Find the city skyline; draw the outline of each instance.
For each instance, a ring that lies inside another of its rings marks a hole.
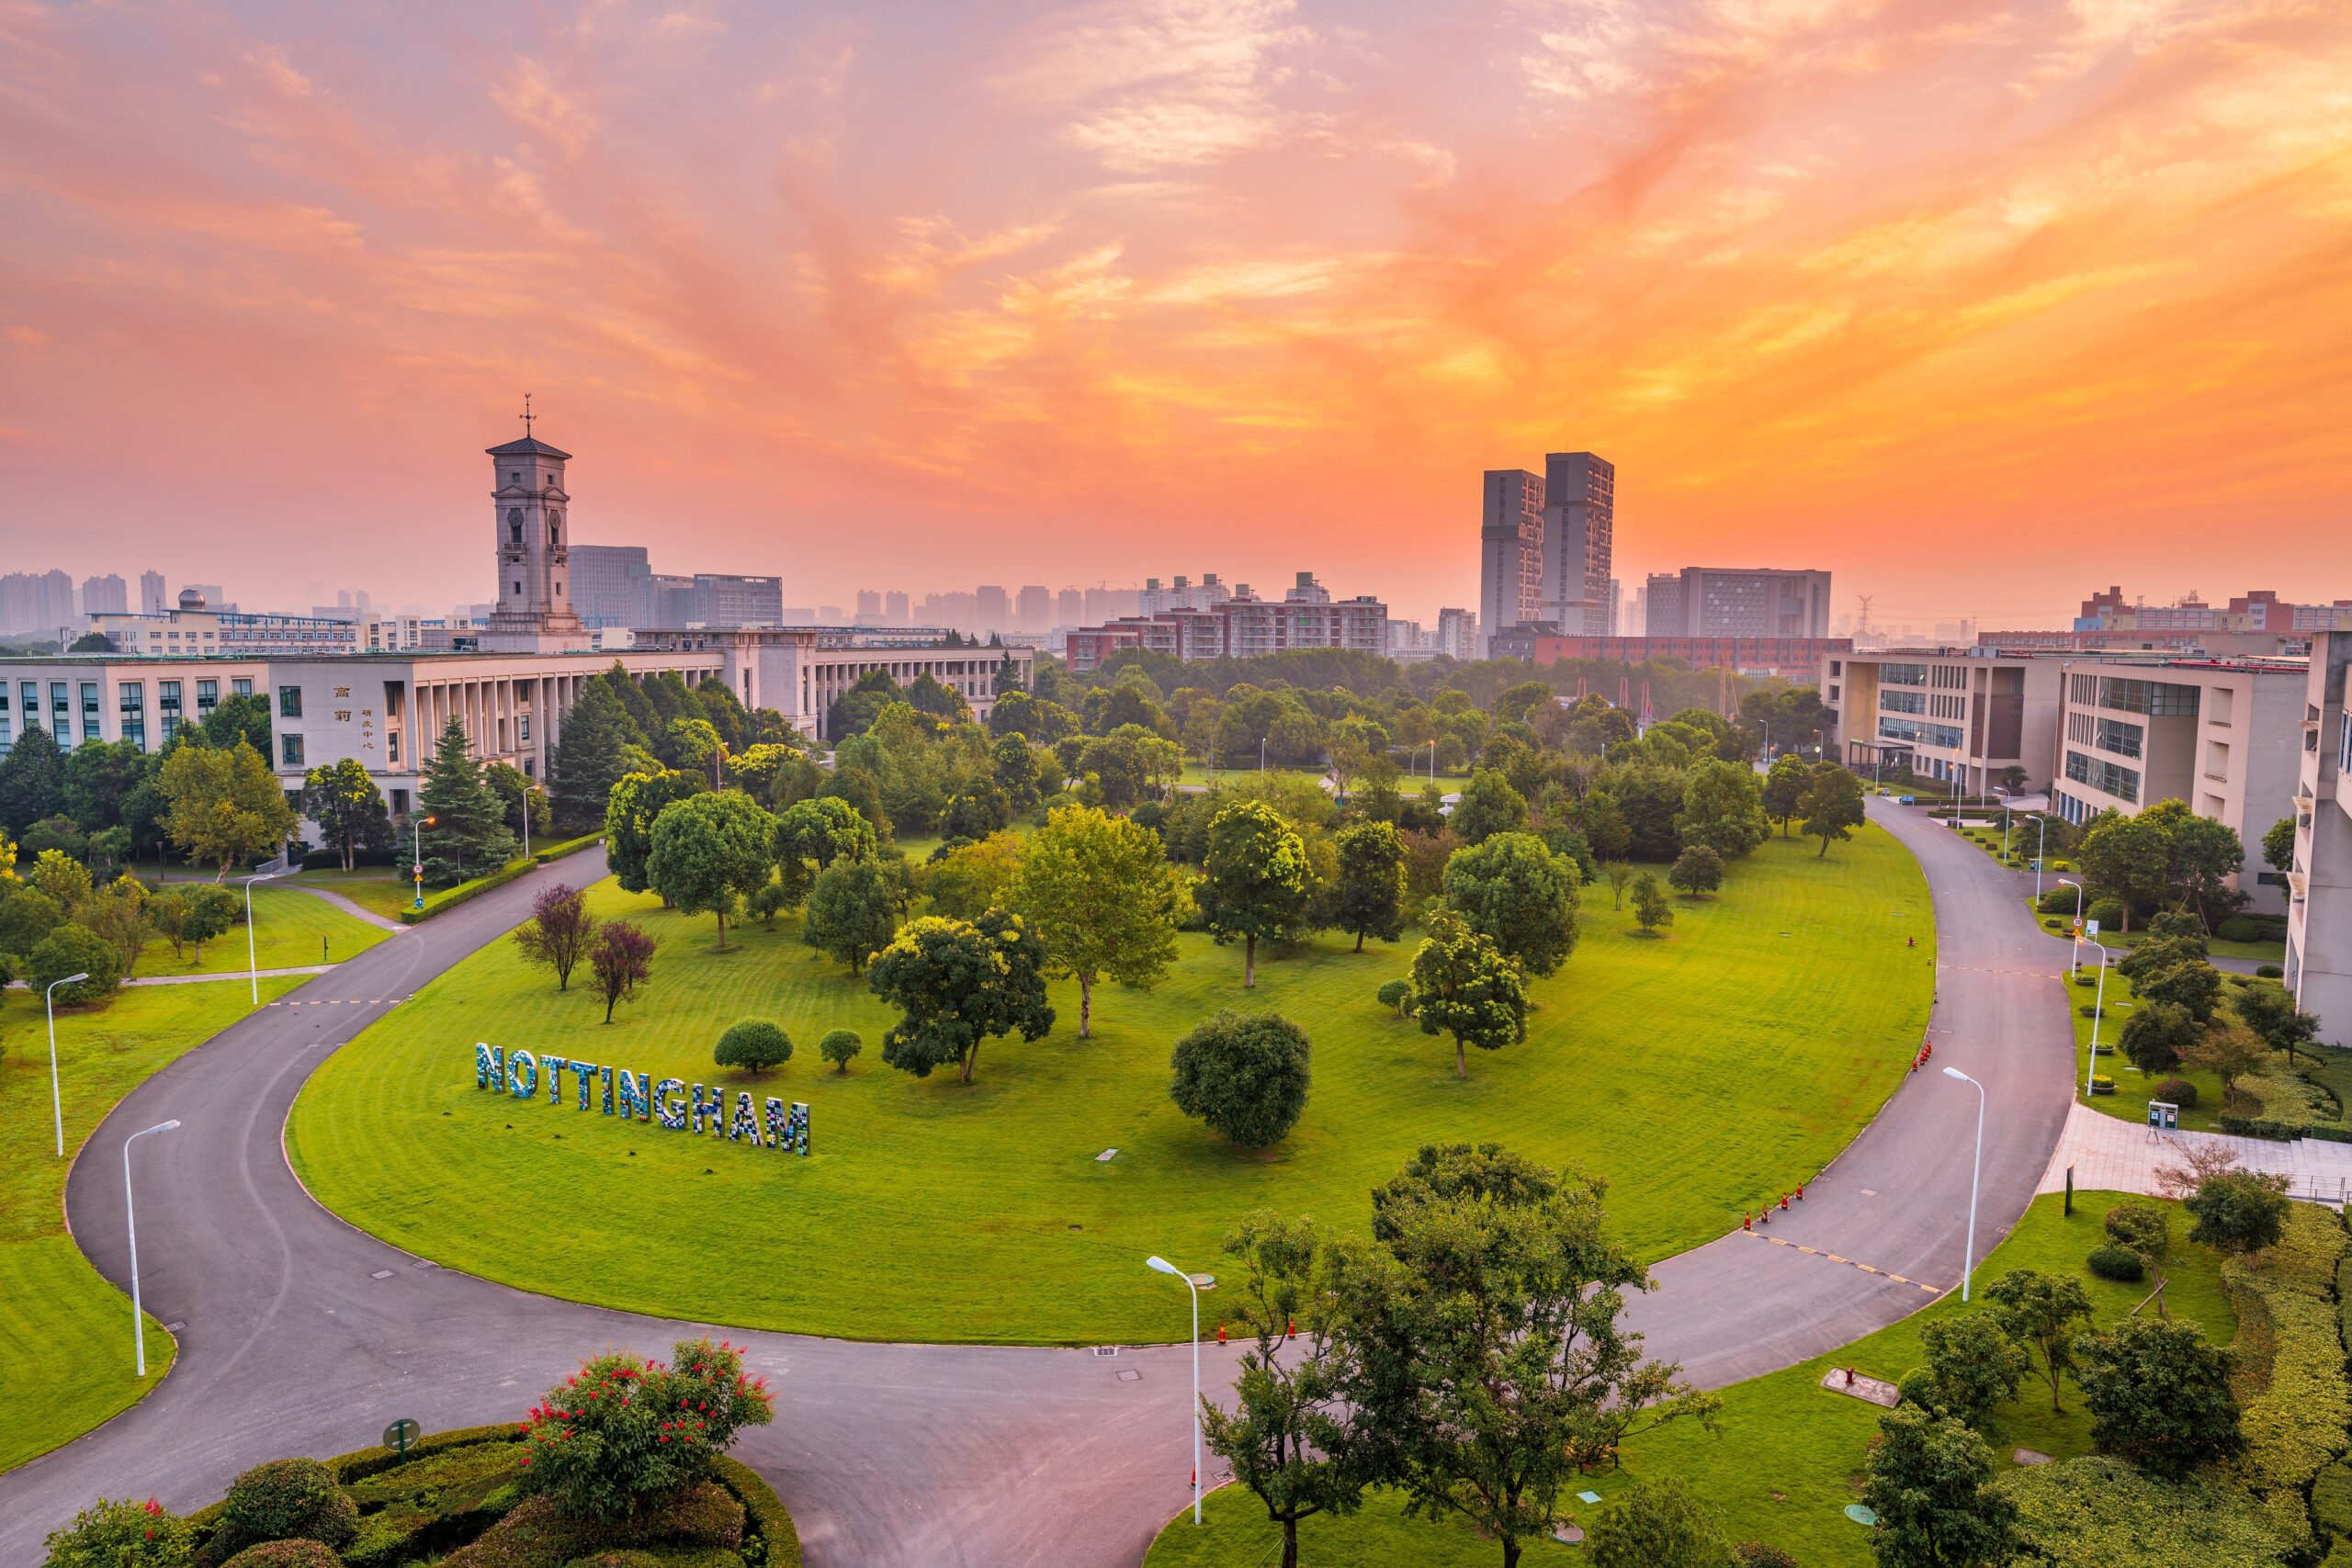
[[[582,543],[674,540],[696,560],[784,575],[787,602],[850,604],[858,589],[1138,581],[1174,556],[1263,583],[1306,565],[1420,619],[1476,600],[1476,559],[1456,547],[1480,470],[1567,445],[1606,453],[1622,470],[1619,579],[1699,563],[1817,565],[1889,620],[2048,624],[2090,582],[2125,576],[2154,601],[2220,584],[2352,578],[2352,454],[2335,423],[2352,328],[2337,239],[2346,191],[2339,96],[2352,17],[2243,6],[2034,6],[1967,20],[1910,6],[1570,11],[1532,5],[1470,18],[1250,0],[1131,0],[981,18],[888,7],[765,17],[742,8],[598,6],[534,21],[421,7],[373,21],[198,6],[163,14],[28,11],[0,33],[15,87],[0,201],[13,242],[0,336],[0,524],[26,558],[85,577],[163,566],[276,604],[350,581],[394,602],[488,599],[489,582],[440,581],[475,529],[480,479],[463,454],[505,437],[526,389],[580,464]],[[934,581],[881,582],[865,560],[880,536]],[[2034,581],[1968,533],[2032,539]],[[233,540],[244,571],[188,540]]]

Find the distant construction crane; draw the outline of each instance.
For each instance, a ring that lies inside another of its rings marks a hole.
[[[1870,626],[1870,615],[1873,595],[1858,595],[1860,610],[1855,636],[1858,641],[1868,634]]]

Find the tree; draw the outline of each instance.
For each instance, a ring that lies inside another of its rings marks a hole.
[[[1283,1534],[1280,1568],[1296,1568],[1298,1521],[1316,1514],[1347,1514],[1357,1508],[1372,1470],[1365,1460],[1373,1442],[1345,1394],[1351,1364],[1349,1324],[1337,1275],[1343,1264],[1341,1247],[1307,1220],[1287,1221],[1261,1212],[1248,1217],[1224,1242],[1225,1255],[1238,1259],[1240,1277],[1227,1310],[1255,1344],[1243,1353],[1231,1411],[1204,1400],[1202,1417],[1205,1447],[1227,1463],[1235,1480],[1258,1496]]]
[[[141,788],[149,784],[159,768],[161,761],[132,741],[85,740],[62,760],[59,804],[78,828],[93,835],[131,823]]]
[[[1447,863],[1442,884],[1447,904],[1459,912],[1469,928],[1490,938],[1498,950],[1530,974],[1540,976],[1555,974],[1572,952],[1579,932],[1577,887],[1581,879],[1573,863],[1551,852],[1539,839],[1526,833],[1504,832],[1456,852]]]
[[[589,949],[596,927],[582,890],[561,883],[540,889],[534,897],[531,918],[514,931],[512,937],[527,963],[548,966],[558,975],[560,992],[567,989],[569,977]]]
[[[335,762],[313,767],[307,773],[302,795],[304,815],[318,824],[324,845],[338,855],[343,870],[353,870],[360,854],[390,854],[396,850],[396,841],[382,793],[370,775],[365,762],[346,757]]]
[[[1157,835],[1143,826],[1085,805],[1057,807],[1027,844],[1008,898],[1049,953],[1049,972],[1076,979],[1080,988],[1080,1039],[1090,1038],[1092,988],[1105,977],[1127,987],[1148,990],[1164,976],[1176,957],[1177,884]]]
[[[178,747],[164,762],[159,784],[169,805],[164,831],[194,859],[217,863],[216,882],[234,864],[280,850],[296,829],[296,815],[261,755],[251,746],[240,741],[233,750],[192,746]]]
[[[847,964],[853,976],[860,973],[867,958],[890,942],[897,927],[898,906],[889,884],[876,861],[842,859],[818,873],[809,889],[803,928],[803,941],[837,962]]]
[[[1635,879],[1636,872],[1632,863],[1620,860],[1604,863],[1603,874],[1612,891],[1614,909],[1622,910],[1626,892]]]
[[[1988,1568],[2009,1562],[2018,1544],[2016,1506],[1991,1485],[1995,1459],[1984,1440],[1959,1419],[1905,1404],[1881,1418],[1881,1438],[1867,1459],[1862,1500],[1879,1517],[1871,1545],[1879,1568]]]
[[[653,844],[653,828],[662,810],[700,792],[701,783],[695,775],[673,769],[651,773],[630,773],[614,785],[604,814],[607,863],[624,892],[643,893],[650,886],[649,871]]]
[[[1243,1015],[1227,1010],[1212,1016],[1179,1040],[1173,1049],[1170,1098],[1184,1114],[1200,1119],[1229,1141],[1248,1148],[1264,1148],[1281,1141],[1302,1113],[1309,1087],[1309,1043],[1304,1030],[1274,1014]]]
[[[443,729],[433,757],[424,764],[418,806],[432,825],[424,837],[425,883],[444,888],[503,869],[519,852],[518,841],[504,829],[503,807],[489,786],[461,722],[453,715]]]
[[[2098,1448],[2165,1481],[2179,1482],[2200,1464],[2234,1458],[2247,1448],[2231,1383],[2233,1359],[2229,1351],[2210,1345],[2194,1324],[2133,1316],[2121,1319],[2109,1331],[2080,1334],[2075,1343],[2075,1377],[2092,1417],[2092,1438]]]
[[[554,819],[568,829],[584,830],[603,820],[615,785],[632,770],[624,752],[634,738],[630,716],[611,688],[600,679],[588,682],[569,712],[562,717],[548,765]]]
[[[1238,940],[1245,943],[1245,988],[1254,988],[1255,949],[1261,938],[1283,939],[1294,933],[1305,919],[1308,898],[1306,849],[1299,836],[1272,807],[1260,800],[1243,799],[1224,807],[1212,820],[1204,864],[1205,876],[1195,895],[1205,923],[1219,946]]]
[[[1590,1462],[1606,1462],[1634,1431],[1689,1416],[1711,1424],[1721,1401],[1681,1382],[1679,1366],[1645,1360],[1621,1316],[1627,1293],[1649,1289],[1648,1273],[1609,1233],[1599,1183],[1568,1171],[1557,1179],[1493,1148],[1424,1149],[1396,1183],[1374,1195],[1378,1254],[1341,1287],[1341,1300],[1359,1304],[1354,1337],[1360,1360],[1348,1392],[1416,1512],[1455,1513],[1501,1545],[1506,1568],[1516,1563],[1524,1543],[1551,1530],[1560,1491]]]
[[[820,1058],[835,1066],[837,1073],[846,1074],[850,1061],[862,1052],[862,1037],[855,1032],[844,1029],[836,1029],[824,1035],[818,1043]]]
[[[2170,797],[2147,807],[2135,819],[2161,839],[2165,860],[2163,899],[2177,908],[2194,910],[2201,920],[2215,919],[2243,904],[2245,898],[2228,885],[2244,865],[2244,845],[2234,830],[2216,819],[2196,814],[2184,801]]]
[[[61,803],[65,765],[59,746],[36,714],[22,714],[23,727],[13,745],[0,760],[0,829],[18,840],[34,823],[58,811]]]
[[[2184,1055],[2183,1059],[2213,1071],[2222,1081],[2225,1102],[2237,1099],[2236,1084],[2245,1074],[2258,1070],[2265,1063],[2269,1047],[2261,1035],[2240,1022],[2217,1019]]]
[[[233,694],[222,699],[198,726],[205,744],[216,750],[230,750],[241,742],[251,746],[266,759],[272,750],[272,733],[269,704],[266,698],[257,694]]]
[[[1086,743],[1079,758],[1078,773],[1098,780],[1105,805],[1125,806],[1165,795],[1182,774],[1183,758],[1178,746],[1142,725],[1127,724]]]
[[[2319,1021],[2314,1015],[2299,1010],[2291,994],[2279,985],[2256,984],[2238,989],[2233,1002],[2239,1018],[2272,1048],[2285,1051],[2291,1064],[2298,1046],[2309,1044],[2318,1037]]]
[[[1769,818],[1781,823],[1784,838],[1788,837],[1791,819],[1798,815],[1809,780],[1810,768],[1801,758],[1792,753],[1784,753],[1773,762],[1762,784],[1759,804]]]
[[[1466,1079],[1466,1044],[1492,1051],[1525,1039],[1526,987],[1519,966],[1504,956],[1488,936],[1469,927],[1457,913],[1446,909],[1431,919],[1428,935],[1417,950],[1412,965],[1412,1010],[1425,1034],[1451,1033],[1456,1044],[1457,1078]]]
[[[47,1535],[42,1568],[187,1568],[193,1559],[193,1538],[187,1522],[164,1508],[152,1497],[142,1504],[130,1499],[113,1500],[103,1497],[76,1515],[69,1525]]]
[[[784,1029],[769,1020],[746,1019],[732,1025],[723,1032],[714,1049],[714,1062],[718,1066],[741,1068],[754,1076],[789,1061],[794,1047]]]
[[[1928,1368],[1936,1387],[1939,1406],[1973,1428],[1979,1427],[1997,1404],[2016,1396],[2023,1378],[2032,1371],[2030,1358],[2003,1330],[1992,1313],[1979,1312],[1925,1324],[1919,1333]]]
[[[599,992],[605,1003],[605,1023],[610,1024],[616,1001],[634,996],[637,986],[649,980],[655,942],[639,928],[626,919],[607,919],[598,927],[589,945],[587,956]]]
[[[1837,763],[1822,762],[1814,767],[1797,808],[1804,819],[1802,830],[1805,836],[1821,838],[1822,847],[1817,858],[1825,858],[1830,842],[1850,838],[1852,829],[1862,825],[1866,817],[1864,799],[1859,779]]]
[[[502,808],[502,819],[511,833],[526,836],[526,828],[544,838],[553,820],[549,798],[526,773],[502,761],[492,761],[483,769],[484,781]]]
[[[1408,1007],[1412,992],[1411,983],[1405,979],[1390,979],[1379,987],[1375,996],[1380,1004],[1390,1009],[1397,1019],[1408,1017]]]
[[[122,959],[116,947],[96,933],[78,924],[68,922],[57,925],[28,954],[28,982],[36,994],[70,975],[86,973],[88,979],[59,987],[53,996],[60,1005],[75,1006],[107,997],[116,989],[123,976]]]
[[[1449,826],[1466,844],[1476,845],[1494,833],[1524,831],[1529,818],[1526,799],[1497,770],[1483,768],[1475,771],[1450,816]]]
[[[170,942],[175,958],[183,957],[189,902],[183,893],[167,887],[148,897],[141,911],[151,929]]]
[[[1356,937],[1355,952],[1361,953],[1367,936],[1392,942],[1402,934],[1404,920],[1404,844],[1394,824],[1386,821],[1363,821],[1344,828],[1336,838],[1340,874],[1334,899],[1335,925]]]
[[[185,888],[187,906],[182,935],[192,946],[195,959],[200,962],[202,943],[228,932],[243,919],[243,905],[233,891],[221,886],[205,885]]]
[[[2296,832],[2296,819],[2290,816],[2275,822],[2265,833],[2261,840],[2263,858],[2273,870],[2283,874],[2292,870]]]
[[[1722,886],[1724,877],[1723,860],[1716,851],[1703,843],[1693,843],[1683,851],[1668,874],[1668,883],[1692,898],[1716,891]]]
[[[2144,1073],[2158,1074],[2170,1072],[2195,1043],[2200,1032],[2187,1010],[2174,1003],[2149,1002],[2137,1006],[2120,1032],[2117,1043],[2126,1058]]]
[[[779,878],[786,889],[787,907],[796,907],[806,898],[816,874],[842,859],[859,861],[874,859],[878,852],[878,839],[871,823],[851,802],[836,797],[821,797],[797,802],[775,818],[775,852]]]
[[[2128,934],[2132,909],[2150,907],[2162,898],[2170,883],[2170,858],[2164,823],[2143,814],[2129,817],[2110,809],[2100,812],[2086,825],[2075,854],[2094,896],[2116,898],[2123,907],[2122,931]]]
[[[1046,999],[1043,946],[1017,918],[991,910],[978,923],[926,917],[913,921],[874,958],[868,985],[876,996],[901,1009],[901,1019],[884,1036],[883,1061],[922,1077],[938,1066],[958,1062],[961,1081],[969,1084],[982,1042],[1018,1030],[1025,1040],[1035,1041],[1050,1031],[1055,1014]]]
[[[2076,1325],[2089,1320],[2089,1301],[2080,1280],[2033,1269],[2012,1269],[1991,1282],[1984,1293],[1993,1305],[1996,1321],[2011,1340],[2041,1356],[2036,1371],[2051,1388],[2053,1411],[2059,1411],[2063,1378],[2072,1364],[2070,1350]]]
[[[649,884],[684,913],[712,912],[718,919],[718,949],[724,951],[726,919],[741,898],[771,879],[774,818],[740,791],[729,790],[697,794],[665,809],[653,822],[652,849],[647,866]]]
[[[1688,772],[1676,829],[1683,845],[1704,845],[1726,860],[1747,854],[1769,835],[1758,777],[1747,762],[1708,759],[1696,763]]]
[[[1733,1568],[1736,1560],[1716,1517],[1678,1477],[1668,1476],[1634,1484],[1616,1508],[1600,1515],[1586,1539],[1593,1568]]]
[[[66,852],[53,848],[40,849],[30,868],[23,874],[25,883],[56,901],[69,915],[80,913],[92,897],[94,883],[88,869]]]
[[[719,781],[720,764],[726,748],[715,726],[704,717],[673,718],[666,725],[656,747],[657,754],[671,767],[695,773],[716,788]]]
[[[1631,889],[1637,925],[1644,933],[1650,933],[1673,923],[1674,913],[1667,895],[1654,873],[1643,871],[1634,879]]]
[[[523,1490],[548,1497],[563,1517],[611,1524],[630,1520],[650,1510],[653,1502],[707,1479],[742,1427],[769,1424],[774,1407],[763,1379],[747,1374],[734,1348],[705,1338],[674,1342],[668,1362],[649,1361],[628,1352],[608,1353],[582,1362],[581,1371],[550,1388],[523,1424],[525,1457],[518,1473]]]
[[[2205,1178],[2183,1202],[2193,1220],[2188,1239],[2240,1257],[2276,1245],[2282,1236],[2290,1201],[2284,1195],[2287,1177],[2241,1170],[2227,1170]]]
[[[1027,841],[1012,832],[996,832],[972,843],[941,847],[921,871],[922,887],[931,901],[930,912],[951,918],[975,919],[989,908],[1011,907],[1014,888],[1026,856]]]

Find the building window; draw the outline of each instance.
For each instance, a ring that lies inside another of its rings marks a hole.
[[[523,714],[518,716],[518,736],[521,740],[526,741],[531,739],[531,721],[529,714]]]
[[[2137,759],[2143,755],[2144,729],[2141,725],[2099,716],[2094,727],[2093,743],[2099,749],[2122,756]]]
[[[232,694],[241,696],[250,696],[254,694],[254,683],[252,678],[232,678]]]
[[[1928,682],[1928,667],[1923,664],[1910,663],[1888,663],[1881,665],[1880,677],[1882,684],[1895,684],[1925,687]]]
[[[298,718],[302,716],[301,689],[298,686],[280,686],[278,690],[278,714],[280,717]]]
[[[83,739],[101,739],[99,683],[95,682],[81,682],[79,687]]]
[[[400,761],[401,731],[387,731],[388,760],[396,765]]]
[[[198,719],[208,716],[218,705],[219,695],[217,680],[198,680],[197,684],[197,707]]]
[[[145,741],[143,702],[143,682],[119,682],[119,693],[120,739],[144,750]]]
[[[409,811],[409,792],[404,788],[395,788],[390,791],[390,814],[396,817],[405,817]]]
[[[280,733],[281,765],[296,767],[304,765],[304,753],[303,738],[299,734]]]
[[[2139,802],[2141,776],[2138,772],[2069,749],[2065,761],[2065,777],[2134,805]]]

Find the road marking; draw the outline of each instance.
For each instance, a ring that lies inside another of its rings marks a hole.
[[[1911,1285],[1928,1294],[1942,1295],[1942,1291],[1937,1287],[1803,1244],[1753,1231],[1744,1231],[1736,1234],[1754,1235],[1773,1245],[1811,1256],[1820,1257],[1830,1262],[1851,1268],[1864,1273],[1877,1276],[1894,1283]]]

